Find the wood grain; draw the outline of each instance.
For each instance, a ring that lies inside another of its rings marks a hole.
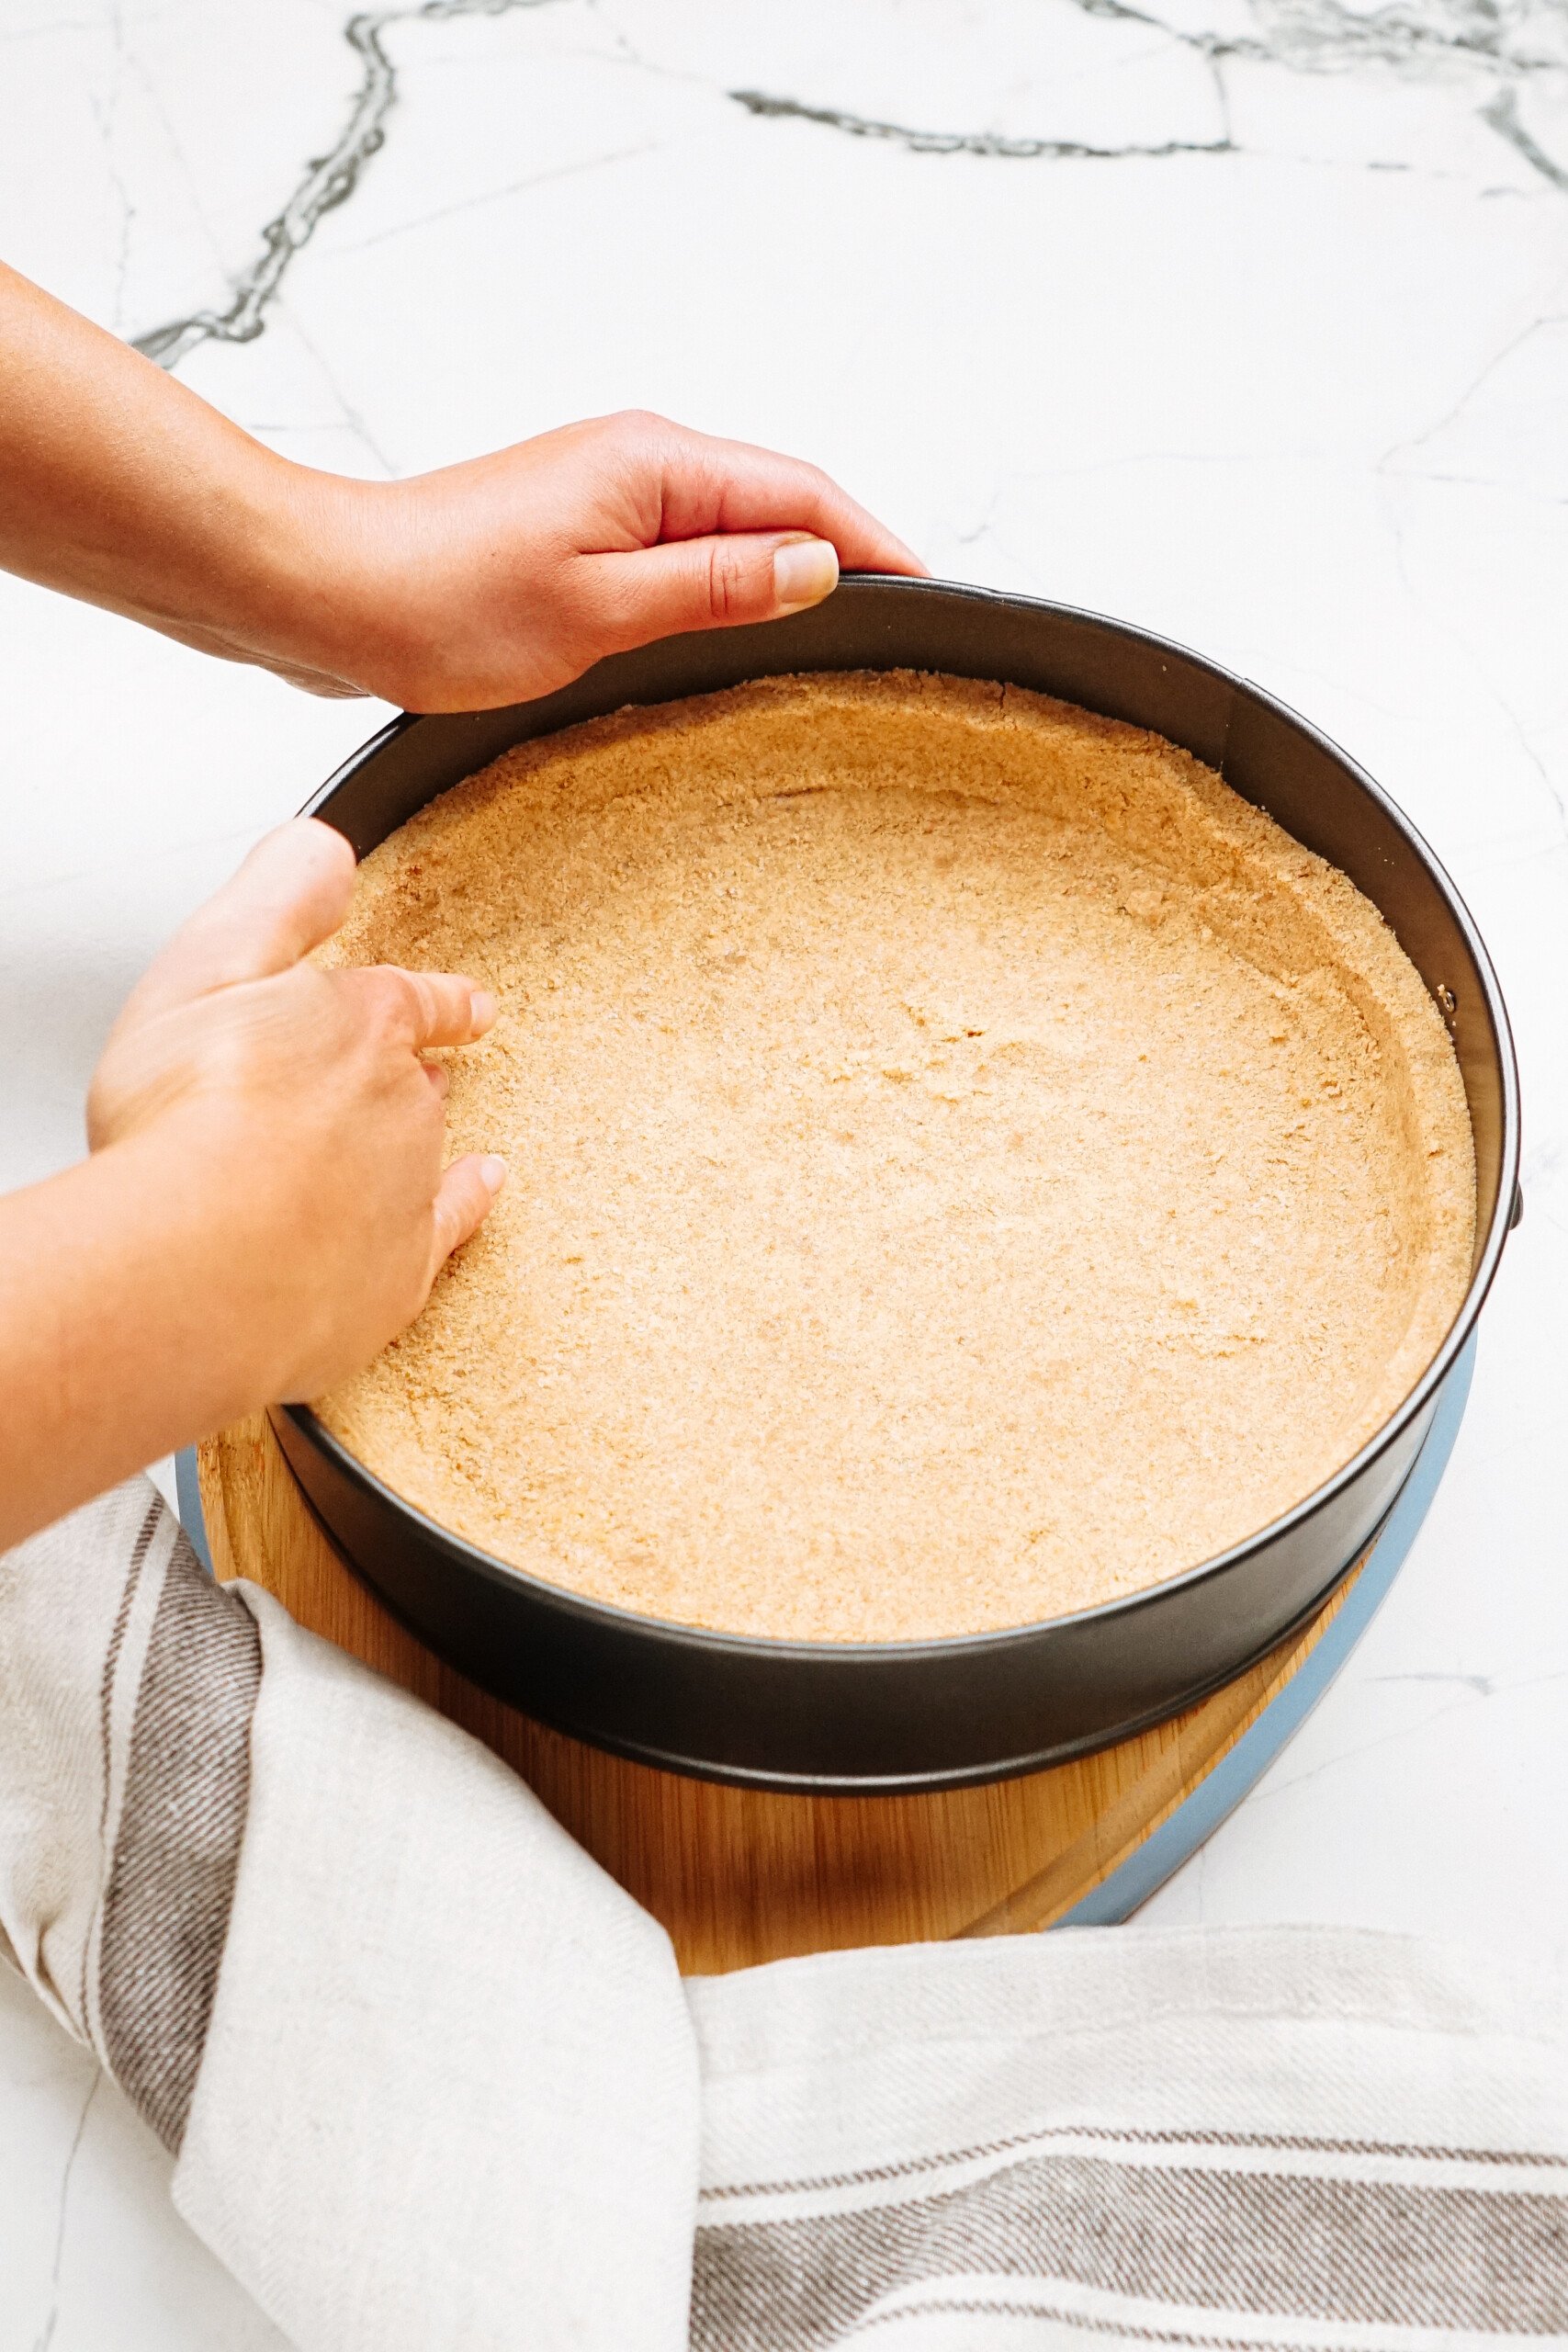
[[[937,1794],[856,1799],[783,1795],[702,1782],[617,1758],[567,1738],[504,1706],[443,1664],[394,1620],[344,1565],[310,1514],[264,1418],[231,1427],[199,1449],[201,1496],[214,1566],[220,1577],[245,1577],[273,1592],[296,1619],[432,1703],[512,1764],[574,1837],[669,1929],[684,1973],[710,1973],[821,1949],[1037,1930],[1063,1916],[1133,1852],[1208,1775],[1300,1667],[1348,1594],[1352,1576],[1308,1628],[1236,1681],[1181,1716],[1100,1754],[1009,1782]]]

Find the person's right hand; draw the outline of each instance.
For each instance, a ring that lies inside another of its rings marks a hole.
[[[495,1017],[494,1000],[462,978],[394,969],[326,971],[303,959],[341,924],[353,893],[354,854],[347,842],[326,825],[304,819],[266,836],[224,888],[178,932],[131,994],[108,1041],[88,1096],[89,1144],[148,1182],[175,1185],[191,1199],[184,1218],[196,1259],[209,1227],[221,1258],[228,1323],[245,1361],[235,1375],[254,1404],[311,1397],[368,1360],[421,1310],[439,1265],[481,1223],[506,1172],[501,1159],[469,1155],[443,1170],[445,1069],[422,1058],[426,1048],[463,1046],[481,1035]]]
[[[815,466],[638,412],[590,419],[407,481],[375,482],[321,472],[272,452],[164,370],[0,265],[0,567],[131,616],[211,654],[261,665],[314,693],[377,695],[424,712],[492,707],[538,696],[581,674],[601,658],[674,633],[778,619],[822,600],[843,568],[918,576],[925,567],[897,537]]]

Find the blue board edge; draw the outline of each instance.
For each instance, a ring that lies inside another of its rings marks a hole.
[[[177,1453],[175,1460],[176,1505],[180,1522],[206,1573],[210,1577],[214,1572],[201,1502],[196,1448],[187,1448]]]
[[[1464,1412],[1473,1373],[1476,1341],[1473,1333],[1445,1385],[1424,1445],[1363,1569],[1336,1618],[1292,1679],[1259,1717],[1168,1819],[1102,1882],[1053,1925],[1061,1928],[1122,1923],[1150,1898],[1204,1842],[1246,1797],[1326,1691],[1380,1607],[1423,1524],[1450,1458]]]
[[[1420,1454],[1364,1567],[1337,1617],[1281,1692],[1170,1817],[1099,1885],[1054,1925],[1062,1928],[1121,1923],[1154,1894],[1236,1808],[1329,1688],[1382,1603],[1424,1521],[1451,1453],[1469,1396],[1477,1342],[1473,1334],[1449,1377]],[[196,1452],[187,1448],[175,1457],[176,1497],[181,1522],[208,1574],[213,1573],[201,1505]]]

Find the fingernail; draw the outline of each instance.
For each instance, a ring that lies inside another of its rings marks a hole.
[[[780,613],[798,611],[824,600],[836,587],[839,576],[838,556],[830,542],[804,537],[782,543],[775,551],[773,568],[775,601]]]
[[[497,1017],[498,1002],[493,993],[483,989],[471,991],[470,1026],[476,1035],[488,1029]]]
[[[498,1193],[504,1182],[508,1172],[506,1161],[499,1156],[489,1155],[480,1159],[479,1170],[481,1180],[492,1196]]]

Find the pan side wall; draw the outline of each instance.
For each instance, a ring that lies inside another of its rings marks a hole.
[[[599,1608],[527,1579],[433,1527],[364,1473],[306,1412],[276,1416],[283,1449],[326,1529],[383,1600],[431,1646],[493,1693],[579,1737],[675,1770],[786,1789],[940,1788],[1029,1770],[1114,1741],[1185,1707],[1270,1649],[1326,1596],[1391,1509],[1428,1430],[1440,1383],[1420,1406],[1312,1504],[1222,1563],[1096,1611],[987,1639],[876,1649],[732,1642]],[[1429,854],[1385,797],[1335,747],[1268,697],[1176,648],[1096,616],[937,583],[850,579],[828,603],[784,623],[670,639],[605,662],[556,695],[501,711],[398,720],[333,778],[310,806],[365,854],[427,802],[516,744],[634,703],[666,701],[766,675],[807,670],[907,667],[1012,682],[1158,731],[1217,768],[1234,788],[1348,875],[1383,913],[1446,1014],[1461,1067],[1476,1140],[1479,1277],[1448,1348],[1449,1360],[1472,1322],[1501,1242],[1500,1202],[1513,1193],[1518,1125],[1506,1022],[1469,920]]]

